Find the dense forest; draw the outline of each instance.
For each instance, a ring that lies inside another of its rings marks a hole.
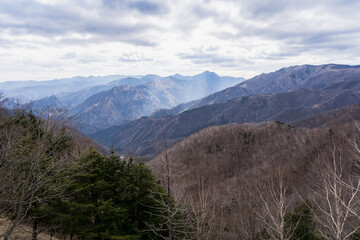
[[[360,240],[360,0],[43,0],[0,0],[0,240]]]
[[[2,239],[29,239],[30,235],[17,235],[18,230],[26,226],[31,226],[31,239],[37,239],[40,233],[46,232],[50,239],[60,238],[75,239],[158,239],[157,234],[166,234],[167,228],[155,232],[151,229],[159,229],[167,224],[165,214],[166,208],[175,206],[175,202],[164,190],[149,169],[140,161],[130,159],[126,161],[113,154],[105,156],[90,146],[85,146],[76,141],[59,112],[48,112],[48,119],[36,117],[31,111],[21,108],[10,111],[2,109],[0,120],[1,135],[0,140],[1,147],[0,170],[0,213],[5,226],[0,226]]]
[[[0,118],[0,157],[0,233],[3,239],[199,239],[278,239],[282,240],[299,239],[360,239],[360,123],[349,120],[341,123],[331,122],[329,117],[317,117],[316,123],[329,121],[327,125],[320,128],[296,127],[280,122],[239,125],[235,124],[211,127],[194,134],[168,149],[165,136],[162,142],[163,153],[145,165],[139,158],[121,157],[112,152],[104,156],[89,142],[80,139],[71,128],[62,112],[54,109],[40,116],[25,108],[1,109]],[[357,112],[360,106],[354,106],[351,112]]]
[[[197,239],[359,239],[360,219],[360,174],[359,168],[360,150],[359,146],[360,136],[359,122],[349,120],[341,124],[327,114],[313,117],[316,121],[306,119],[307,124],[313,122],[317,124],[321,119],[327,127],[319,128],[306,128],[296,127],[281,122],[239,125],[235,124],[211,127],[190,136],[154,159],[149,165],[166,186],[170,187],[175,200],[182,205],[191,207],[197,217]],[[347,114],[359,112],[359,106],[353,106],[352,111],[345,109]]]

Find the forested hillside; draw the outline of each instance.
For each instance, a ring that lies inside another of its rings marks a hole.
[[[359,151],[360,130],[358,121],[340,125],[331,125],[327,128],[298,128],[279,122],[273,123],[217,126],[208,128],[192,135],[164,152],[148,163],[155,173],[162,181],[164,187],[170,188],[177,201],[183,205],[187,205],[196,212],[197,239],[359,239],[360,215],[360,198]]]
[[[360,0],[184,0],[0,0],[0,240],[360,240]]]
[[[161,153],[146,166],[140,159],[117,155],[112,151],[107,157],[91,147],[91,142],[78,135],[68,126],[66,117],[60,111],[51,111],[46,115],[37,116],[30,110],[19,108],[9,110],[1,108],[0,121],[1,135],[0,182],[0,234],[5,239],[102,239],[271,239],[359,239],[360,219],[360,177],[359,173],[360,145],[359,105],[354,105],[294,122],[294,126],[280,121],[214,126],[195,133],[171,147],[165,137],[158,141],[158,148]],[[330,93],[337,97],[338,88],[343,89],[343,83],[337,86],[328,88],[324,94],[319,94],[314,98],[334,99]],[[358,86],[349,82],[344,85]],[[278,98],[278,94],[268,96]]]
[[[349,81],[335,83],[322,89],[314,90],[306,88],[302,88],[287,92],[246,96],[232,99],[224,103],[216,103],[189,110],[177,115],[171,115],[159,118],[150,117],[146,118],[142,118],[128,123],[124,125],[111,127],[91,135],[96,141],[106,146],[111,146],[120,151],[131,151],[136,154],[141,156],[145,159],[150,159],[157,153],[159,153],[157,146],[164,136],[172,144],[193,133],[209,126],[232,123],[260,122],[269,121],[280,121],[289,123],[298,120],[320,113],[355,104],[360,103],[360,81]]]
[[[63,116],[50,111],[47,119],[43,119],[35,116],[31,111],[21,108],[8,111],[1,107],[0,119],[0,237],[6,240],[15,239],[45,239],[77,239],[159,239],[153,229],[158,229],[167,224],[165,210],[168,206],[175,206],[174,201],[159,184],[151,172],[141,161],[129,159],[125,160],[113,154],[106,156],[100,153],[89,145],[90,141],[86,141],[74,135]],[[161,234],[165,234],[168,230],[165,228]],[[28,233],[23,229],[31,229]]]
[[[334,65],[292,67],[256,77],[237,86],[209,96],[215,101],[179,114],[161,117],[162,110],[123,125],[109,128],[91,135],[109,148],[104,147],[85,136],[74,128],[73,121],[61,107],[59,99],[54,96],[28,105],[8,104],[8,100],[2,97],[0,103],[0,234],[5,240],[16,239],[88,239],[92,240],[131,239],[250,239],[254,240],[269,239],[291,240],[304,239],[325,239],[354,240],[360,237],[360,109],[360,85],[357,77],[359,68]],[[97,110],[86,117],[90,121],[103,121],[91,115],[114,114],[115,105],[119,111],[142,111],[123,101],[127,98],[143,101],[137,91],[146,85],[116,87],[88,98],[95,104]],[[99,99],[109,99],[101,95],[109,91],[118,100],[97,105]],[[151,80],[149,84],[166,84],[170,81]],[[267,91],[276,93],[253,95],[257,91]],[[174,95],[166,95],[161,101],[170,101]],[[204,73],[204,81],[215,75]],[[53,107],[45,107],[47,102],[54,102]],[[325,77],[335,76],[327,82]],[[237,94],[249,95],[233,98]],[[277,92],[288,87],[289,91]],[[36,111],[43,105],[43,111]],[[182,78],[179,82],[190,81]]]

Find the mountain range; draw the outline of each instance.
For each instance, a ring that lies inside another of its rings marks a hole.
[[[283,68],[277,71],[265,74],[264,73],[242,82],[237,85],[218,92],[198,100],[181,104],[171,109],[162,109],[152,114],[152,117],[159,117],[171,114],[178,114],[185,110],[188,110],[216,103],[223,103],[231,99],[243,96],[271,93],[284,92],[303,87],[313,89],[320,89],[337,82],[357,80],[360,80],[360,66],[355,66],[330,64],[316,66],[312,65],[290,66],[292,67]]]
[[[82,127],[83,132],[88,133],[94,132],[94,130],[101,129],[110,126],[127,122],[149,114],[158,109],[166,107],[168,108],[173,107],[183,102],[189,101],[203,97],[222,89],[233,85],[242,80],[235,78],[230,79],[226,78],[224,79],[213,73],[205,72],[187,79],[185,78],[180,79],[173,77],[169,77],[155,80],[142,85],[131,86],[127,85],[123,85],[117,86],[105,91],[102,91],[91,96],[75,107],[71,109],[72,113],[77,115],[79,122],[84,124]]]
[[[360,106],[360,66],[327,64],[319,66],[304,65],[284,68],[272,73],[262,74],[246,81],[238,78],[222,77],[208,71],[191,77],[176,75],[163,78],[153,75],[127,77],[51,95],[33,101],[33,108],[37,110],[46,109],[51,105],[60,108],[67,107],[70,114],[77,117],[83,134],[69,126],[63,126],[57,123],[69,122],[62,111],[38,112],[21,115],[29,108],[11,109],[2,108],[6,101],[0,97],[0,109],[6,134],[2,134],[5,143],[16,142],[9,152],[10,160],[33,161],[27,155],[39,156],[38,151],[26,151],[33,146],[45,147],[42,151],[51,153],[45,160],[49,162],[58,156],[61,161],[67,157],[65,170],[74,163],[84,162],[86,168],[80,169],[80,174],[98,170],[99,164],[106,167],[97,178],[103,186],[102,177],[118,172],[106,164],[112,161],[114,166],[127,167],[125,163],[135,166],[144,166],[139,162],[132,162],[129,157],[140,156],[149,167],[142,170],[154,173],[148,179],[163,183],[166,197],[171,193],[177,201],[176,206],[185,206],[190,212],[181,212],[187,216],[186,222],[194,223],[194,214],[201,210],[198,219],[205,219],[206,235],[213,239],[253,239],[261,235],[264,224],[262,218],[253,217],[263,209],[276,208],[279,199],[284,199],[291,208],[280,211],[290,217],[313,216],[306,213],[311,203],[321,206],[323,198],[328,198],[328,178],[340,180],[345,176],[346,183],[358,183],[346,177],[357,177],[354,159],[358,157]],[[106,155],[112,150],[125,155],[106,158],[88,147],[92,145]],[[145,176],[134,177],[134,172],[119,174],[121,182],[126,174],[137,181]],[[320,185],[313,185],[322,182],[326,185],[320,192],[310,193]],[[305,206],[297,202],[304,199],[310,199],[305,210],[297,211]],[[315,222],[310,221],[312,232],[317,233]],[[302,229],[294,239],[304,238]],[[53,135],[61,137],[49,145]],[[9,177],[16,176],[21,172],[13,173],[11,167]],[[169,210],[169,205],[165,204],[158,209]],[[352,194],[357,185],[346,190]],[[25,154],[17,154],[25,145]],[[53,154],[53,144],[60,151]],[[94,143],[84,132],[101,144]],[[66,151],[67,146],[77,148]],[[86,156],[75,161],[76,156]],[[46,138],[39,141],[44,132]],[[134,184],[129,182],[130,191]],[[84,155],[85,150],[92,155]],[[39,171],[43,176],[41,164]],[[36,117],[48,119],[43,121]],[[54,92],[58,91],[54,85]],[[317,202],[317,195],[321,201]],[[70,134],[64,137],[65,132]]]
[[[114,126],[90,135],[97,141],[106,146],[111,146],[120,151],[130,151],[146,159],[150,159],[160,152],[161,142],[166,140],[170,146],[181,139],[197,131],[209,126],[232,123],[257,122],[272,121],[276,120],[289,123],[319,113],[358,103],[360,99],[360,66],[352,66],[329,64],[330,65],[314,66],[308,65],[285,68],[273,73],[263,74],[221,91],[191,103],[187,110],[178,112],[173,111],[171,115],[166,114],[164,116],[154,113],[148,117],[144,117],[121,126]]]
[[[58,79],[46,81],[9,81],[0,83],[0,88],[3,93],[9,97],[14,97],[19,98],[27,102],[33,100],[37,100],[41,98],[48,97],[52,95],[65,95],[78,90],[88,87],[102,84],[106,84],[112,81],[119,79],[125,78],[125,75],[110,75],[108,76],[94,76],[84,77],[78,76],[78,77]]]
[[[325,65],[304,65],[287,67],[270,73],[264,73],[247,80],[241,78],[220,76],[213,72],[206,71],[200,74],[192,76],[184,76],[177,74],[166,77],[161,77],[156,75],[134,76],[116,75],[101,77],[80,77],[40,82],[33,81],[23,82],[10,82],[0,83],[1,90],[8,96],[12,94],[26,98],[33,98],[33,108],[42,109],[51,106],[68,109],[68,113],[76,119],[78,129],[105,146],[121,152],[129,151],[147,160],[152,159],[156,154],[161,152],[164,141],[170,146],[193,133],[210,126],[236,123],[278,121],[298,126],[305,126],[319,121],[321,113],[325,114],[338,109],[355,104],[360,103],[360,66],[327,64]]]
[[[113,76],[100,78],[104,84],[95,83],[86,85],[82,88],[73,88],[74,92],[62,92],[33,101],[34,108],[43,108],[49,105],[60,108],[66,108],[71,115],[76,119],[78,128],[85,134],[90,134],[110,126],[123,124],[149,114],[161,108],[170,108],[182,103],[201,98],[231,86],[235,85],[244,80],[243,78],[225,77],[220,77],[215,73],[207,71],[200,74],[192,76],[183,76],[179,74],[167,77],[162,77],[155,75],[136,76],[124,77],[113,81]],[[56,84],[50,81],[47,83],[42,83],[38,87],[48,86],[48,88],[54,88],[53,92],[58,93],[62,87],[49,87],[60,83],[55,79]],[[71,82],[75,82],[79,80],[67,79]],[[19,90],[19,88],[15,88],[13,91]],[[60,85],[63,86],[64,79]],[[31,84],[31,88],[36,87]]]
[[[128,122],[149,114],[161,108],[171,108],[181,103],[195,100],[232,86],[236,85],[244,80],[243,78],[227,77],[220,77],[215,73],[206,71],[200,74],[192,76],[184,76],[177,74],[166,77],[162,77],[155,75],[135,76],[117,75],[113,75],[102,77],[77,77],[65,79],[59,79],[48,81],[28,81],[8,82],[0,83],[0,89],[8,97],[16,96],[23,102],[27,102],[32,99],[33,108],[40,110],[49,106],[59,108],[65,108],[77,121],[78,128],[84,133],[89,134],[107,127]]]

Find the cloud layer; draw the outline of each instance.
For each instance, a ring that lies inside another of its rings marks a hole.
[[[256,74],[295,64],[320,64],[329,62],[351,64],[360,64],[360,0],[320,0],[316,1],[304,0],[189,0],[78,0],[1,0],[0,8],[0,81],[22,79],[47,79],[83,75],[134,74],[153,73],[163,75],[176,73],[191,74],[206,70],[212,70],[224,75],[250,77]]]

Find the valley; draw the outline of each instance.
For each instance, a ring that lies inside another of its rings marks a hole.
[[[321,0],[317,1],[253,0],[85,0],[0,0],[0,240],[360,240],[360,1]]]
[[[61,169],[69,167],[79,172],[68,177],[81,186],[88,189],[91,176],[98,177],[100,182],[115,181],[119,184],[132,184],[131,171],[149,171],[144,176],[149,185],[140,185],[136,188],[148,187],[159,192],[152,196],[145,194],[143,198],[134,198],[127,192],[120,192],[130,198],[127,207],[132,212],[132,202],[148,201],[159,209],[168,208],[171,202],[160,203],[157,199],[173,198],[178,207],[172,206],[171,215],[181,218],[179,222],[148,209],[151,213],[147,218],[151,225],[147,225],[138,218],[123,218],[132,226],[167,234],[171,226],[172,232],[186,227],[188,233],[175,234],[175,239],[263,239],[268,234],[279,234],[275,227],[282,221],[293,233],[287,233],[292,239],[299,239],[300,234],[315,234],[313,239],[330,224],[316,219],[326,217],[328,205],[319,198],[331,183],[326,174],[334,174],[345,198],[340,201],[347,201],[349,194],[360,202],[358,183],[360,179],[356,171],[360,140],[360,66],[328,64],[319,66],[306,65],[289,67],[273,72],[259,75],[247,80],[233,77],[221,77],[209,71],[190,77],[175,75],[163,78],[153,75],[126,77],[103,84],[98,83],[70,92],[57,94],[53,92],[46,96],[40,96],[29,105],[31,112],[14,109],[4,113],[2,126],[9,134],[12,130],[5,123],[16,126],[25,120],[22,131],[34,131],[27,124],[34,124],[32,112],[47,113],[50,120],[59,123],[60,116],[75,119],[65,132],[56,127],[48,133],[49,140],[53,136],[65,146],[53,150],[56,157],[65,148],[67,160],[57,167]],[[68,210],[64,216],[53,215],[50,219],[39,217],[40,225],[52,236],[53,223],[60,224],[59,230],[53,233],[69,235],[69,226],[56,221],[64,221],[68,214],[81,218],[81,214],[71,211],[83,201],[91,201],[74,193],[69,203],[60,198],[61,206]],[[357,201],[345,206],[338,206],[352,211],[350,215],[352,220],[344,219],[344,233],[349,234],[356,227]],[[18,221],[29,229],[28,222],[37,225],[38,217],[24,214],[25,222]],[[86,234],[93,228],[83,228],[80,222],[76,222],[75,234]],[[156,226],[153,216],[159,216],[172,224]],[[97,186],[104,191],[119,191],[106,184]],[[3,141],[19,141],[11,135],[3,135]],[[63,211],[49,201],[51,212]],[[301,233],[296,224],[303,224],[307,232]],[[289,217],[298,219],[293,226],[287,221]],[[132,228],[126,233],[135,235],[140,231]],[[153,182],[152,175],[147,174],[154,174],[161,184]],[[112,207],[116,208],[117,200],[110,199]],[[324,211],[318,211],[311,206],[322,207]],[[142,237],[156,236],[143,232]],[[7,205],[6,211],[12,211],[12,205]],[[78,179],[76,174],[85,174],[90,173]],[[76,166],[67,161],[79,161]],[[285,215],[278,217],[279,211],[284,211]],[[310,211],[307,219],[301,215]],[[34,209],[34,214],[41,214],[40,210]],[[2,106],[10,106],[5,99]],[[109,211],[109,217],[117,217]],[[66,144],[72,138],[73,144]],[[112,164],[109,170],[106,164]],[[100,198],[109,196],[100,194]],[[73,186],[68,185],[68,192]],[[118,175],[115,170],[124,175]]]

